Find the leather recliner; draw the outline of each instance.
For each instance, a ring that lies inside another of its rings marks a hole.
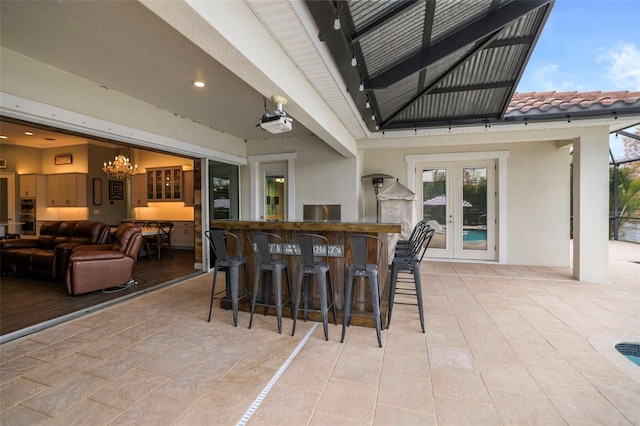
[[[141,228],[133,223],[122,223],[115,232],[115,243],[110,245],[87,245],[76,247],[71,254],[66,276],[67,291],[71,295],[78,295],[118,286],[127,283],[131,280],[135,261],[142,242]]]

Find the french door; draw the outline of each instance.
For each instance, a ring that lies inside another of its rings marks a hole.
[[[417,181],[422,182],[419,203],[421,210],[419,216],[436,230],[425,257],[473,260],[496,260],[496,217],[495,160],[479,160],[475,161],[432,163],[422,163],[417,169]]]

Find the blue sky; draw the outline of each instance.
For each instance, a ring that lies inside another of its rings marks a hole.
[[[615,91],[619,90],[640,91],[640,0],[556,0],[553,8],[517,88],[517,92],[568,91]]]

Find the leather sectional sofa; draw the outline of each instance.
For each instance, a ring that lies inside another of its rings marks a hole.
[[[132,223],[124,223],[119,226],[114,235],[115,239],[114,244],[98,245],[83,245],[74,248],[70,258],[66,279],[67,290],[70,295],[78,295],[105,289],[129,284],[132,277],[134,264],[142,242],[141,228]]]
[[[65,279],[70,256],[74,248],[81,245],[101,244],[110,243],[110,229],[108,225],[102,222],[92,221],[54,221],[43,223],[40,229],[40,236],[36,239],[25,238],[0,241],[0,263],[3,273],[19,273],[60,280]]]

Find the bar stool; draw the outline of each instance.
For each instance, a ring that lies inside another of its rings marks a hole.
[[[401,249],[396,251],[391,267],[390,291],[387,324],[388,329],[391,321],[392,312],[394,303],[408,305],[417,305],[418,307],[420,321],[422,332],[425,333],[423,304],[420,271],[420,263],[436,230],[431,228],[427,225],[418,233],[414,244],[409,244],[409,250],[405,251]],[[418,303],[398,302],[394,301],[396,294],[405,295],[415,295]],[[412,278],[399,278],[399,273],[410,274]],[[404,284],[413,284],[413,289],[409,288]],[[397,286],[398,282],[402,284],[402,288]]]
[[[320,305],[319,311],[322,315],[325,339],[328,340],[328,310],[332,308],[334,324],[337,325],[337,317],[331,280],[328,251],[328,239],[323,236],[315,234],[299,234],[291,241],[292,247],[297,243],[300,249],[300,256],[295,257],[298,262],[298,272],[293,307],[293,321],[292,336],[294,336],[301,297],[303,292],[302,283],[304,279],[304,295],[303,316],[305,323],[308,317],[309,307],[309,300],[313,294],[311,287],[313,276],[316,276],[317,288]]]
[[[347,271],[347,279],[345,282],[345,294],[341,342],[345,341],[344,340],[346,328],[350,325],[352,313],[353,296],[354,294],[353,288],[357,279],[361,277],[369,280],[370,293],[373,315],[375,321],[377,338],[379,346],[382,347],[381,336],[381,316],[379,282],[379,263],[382,257],[383,241],[376,236],[360,234],[352,234],[339,237],[339,242],[343,248],[343,254]],[[368,245],[373,245],[377,248],[371,252],[376,254],[376,263],[367,263],[369,250]]]
[[[431,228],[424,220],[420,220],[414,227],[410,236],[408,240],[401,240],[397,241],[396,246],[396,251],[401,250],[409,250],[411,246],[412,246],[418,243],[421,237],[421,233],[425,231],[425,227],[427,229]]]
[[[248,238],[256,260],[254,275],[254,284],[252,293],[251,312],[250,322],[248,328],[251,329],[256,305],[260,305],[264,306],[264,315],[266,316],[270,306],[275,306],[276,309],[278,332],[282,333],[282,309],[283,305],[289,304],[293,313],[291,290],[288,268],[288,263],[284,256],[285,245],[281,237],[277,234],[261,232],[254,232]],[[286,279],[286,283],[288,294],[288,299],[283,302],[282,287],[282,279],[283,271]],[[257,303],[257,296],[260,278],[264,275],[262,290],[262,301]],[[273,292],[274,298],[274,303],[270,301]]]
[[[216,258],[215,261],[208,323],[211,321],[214,298],[228,301],[231,296],[234,326],[237,326],[238,310],[238,306],[239,300],[250,295],[249,288],[249,277],[246,257],[241,255],[241,246],[239,237],[232,233],[222,230],[211,230],[205,231],[205,235]],[[224,291],[215,292],[217,274],[219,270],[225,271],[226,286]],[[239,272],[240,266],[243,266],[245,277],[245,290],[240,295],[239,284]],[[228,246],[227,242],[228,238],[233,238],[235,245],[235,255],[232,256],[228,255]],[[225,297],[216,297],[220,293],[225,293]]]

